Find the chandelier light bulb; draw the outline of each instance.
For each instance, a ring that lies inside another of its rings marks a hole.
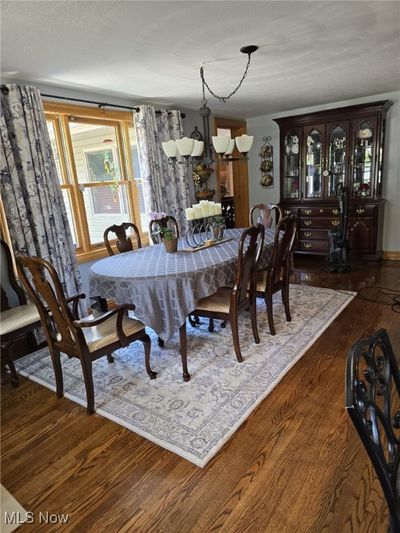
[[[177,150],[177,146],[175,141],[174,140],[170,140],[166,142],[162,142],[162,147],[164,152],[169,159],[175,159],[177,156],[178,151]]]
[[[176,143],[179,154],[184,157],[188,157],[192,154],[194,146],[194,139],[192,139],[187,137],[183,137],[183,138],[176,140]]]
[[[212,136],[212,141],[214,148],[218,155],[219,154],[223,154],[227,151],[229,144],[230,138],[226,136]]]
[[[235,138],[237,148],[238,148],[239,152],[246,154],[249,152],[252,146],[254,138],[254,136],[248,136],[247,134],[243,134],[239,137]]]
[[[194,145],[193,150],[191,154],[191,157],[200,157],[202,154],[204,150],[204,141],[202,141],[194,140]]]
[[[231,138],[230,137],[227,150],[226,150],[224,155],[227,156],[232,154],[235,144],[235,140]]]

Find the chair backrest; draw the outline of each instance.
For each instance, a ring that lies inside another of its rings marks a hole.
[[[131,228],[136,239],[137,248],[141,248],[141,240],[139,231],[136,225],[129,222],[125,222],[119,225],[114,224],[106,229],[103,236],[106,247],[109,254],[111,256],[115,255],[114,251],[111,246],[109,239],[109,234],[114,233],[117,239],[116,242],[116,246],[119,252],[122,253],[133,250],[133,244],[130,236],[127,235],[127,231]]]
[[[0,239],[0,264],[1,286],[1,311],[3,311],[17,306],[26,304],[26,298],[24,292],[17,282],[15,277],[11,254],[8,244],[4,241]]]
[[[297,227],[296,217],[294,214],[290,214],[280,219],[275,228],[274,244],[271,261],[268,267],[269,274],[272,278],[273,283],[279,283],[289,275],[290,263],[290,257],[292,250],[296,233],[296,225]]]
[[[240,306],[243,302],[248,302],[248,295],[254,293],[255,289],[255,277],[258,260],[262,251],[265,229],[263,225],[258,224],[248,228],[243,231],[239,242],[238,257],[236,269],[236,276],[235,285],[231,295],[231,306],[234,305]]]
[[[281,208],[278,205],[264,204],[261,203],[253,206],[250,211],[249,217],[249,221],[250,225],[253,225],[259,223],[263,225],[267,228],[270,228],[273,222],[273,214],[275,214],[275,226],[283,216]]]
[[[397,470],[399,466],[399,433],[400,421],[400,411],[393,412],[392,403],[396,400],[398,410],[400,398],[400,375],[397,361],[392,349],[386,330],[381,329],[369,338],[361,339],[352,346],[348,355],[346,373],[346,409],[356,429],[367,452],[380,481],[389,509],[390,514],[391,532],[400,532],[400,510],[396,496],[396,484]]]
[[[80,342],[82,334],[79,329],[73,326],[74,317],[68,305],[57,273],[50,263],[38,257],[16,256],[17,267],[20,278],[26,289],[30,297],[37,307],[41,320],[42,325],[49,343],[57,341],[64,344],[73,350],[76,341]],[[28,277],[26,271],[29,271],[31,280]],[[56,327],[54,330],[54,323]]]
[[[158,220],[150,220],[149,227],[149,233],[151,237],[153,244],[159,244],[162,240],[161,235],[157,232],[162,228],[169,228],[174,229],[176,235],[179,239],[180,234],[179,233],[179,229],[178,224],[176,220],[173,216],[167,216]]]

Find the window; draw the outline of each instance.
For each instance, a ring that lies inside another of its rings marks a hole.
[[[44,102],[46,118],[58,176],[61,186],[77,255],[79,260],[88,260],[106,255],[103,239],[104,230],[111,225],[133,220],[141,231],[147,229],[148,222],[143,197],[135,133],[131,114],[124,112],[113,112],[69,105],[61,106],[56,104]],[[148,237],[145,233],[142,241],[147,242]]]

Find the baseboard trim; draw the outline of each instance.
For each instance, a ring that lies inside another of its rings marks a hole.
[[[384,251],[383,254],[383,259],[386,260],[400,261],[400,251]]]

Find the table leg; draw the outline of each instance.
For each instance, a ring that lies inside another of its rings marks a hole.
[[[163,339],[160,337],[158,337],[158,343],[159,347],[163,348],[165,344]]]
[[[186,326],[186,322],[179,328],[180,346],[180,350],[182,363],[183,375],[183,380],[186,382],[190,380],[190,375],[188,371],[187,364],[187,345]]]

